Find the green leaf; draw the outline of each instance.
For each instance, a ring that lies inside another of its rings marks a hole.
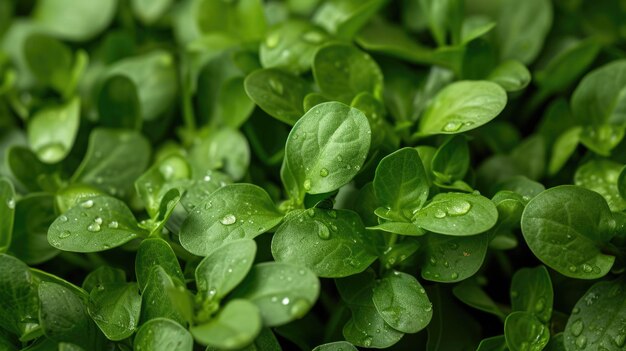
[[[452,193],[443,193],[437,195],[424,207],[415,213],[413,220],[417,225],[426,230],[441,234],[461,236],[475,235],[487,231],[495,225],[498,217],[498,213],[495,205],[488,199],[482,196],[474,194]]]
[[[511,307],[513,311],[525,311],[534,314],[538,319],[544,323],[549,323],[552,314],[553,294],[552,283],[547,269],[543,266],[533,268],[524,268],[517,271],[512,278],[510,295],[511,297]]]
[[[425,236],[426,240],[424,244],[424,261],[421,267],[421,274],[422,278],[432,281],[441,282],[455,282],[464,280],[472,276],[479,270],[483,263],[486,255],[489,242],[489,236],[487,233],[465,237],[457,237],[430,233]]]
[[[140,320],[142,324],[156,318],[168,318],[186,326],[185,319],[170,296],[169,290],[174,290],[183,287],[183,283],[171,277],[165,269],[158,265],[153,267],[150,274],[146,285],[142,291],[141,312]]]
[[[549,162],[548,171],[550,175],[556,174],[565,165],[568,160],[574,153],[579,143],[582,130],[582,127],[574,127],[565,131],[558,137],[553,146],[552,151],[552,155]]]
[[[193,351],[193,339],[189,331],[173,320],[164,318],[156,318],[147,322],[141,326],[134,339],[134,350],[170,351],[173,350],[180,351]]]
[[[88,315],[86,296],[78,296],[72,291],[58,284],[45,282],[40,282],[38,289],[38,294],[40,303],[39,308],[39,320],[46,337],[58,342],[70,342],[87,349],[94,350],[104,349],[104,344],[100,344],[102,337],[98,328]]]
[[[585,126],[580,134],[580,142],[593,152],[603,156],[610,156],[611,152],[622,140],[626,132],[626,126],[606,124],[598,125]]]
[[[535,351],[542,351],[548,342],[550,337],[550,332],[547,326],[543,325],[539,319],[532,313],[523,311],[517,311],[508,315],[505,322],[504,331],[507,347],[512,351],[520,351],[524,350]]]
[[[394,271],[379,280],[373,289],[372,300],[377,310],[382,317],[390,326],[399,331],[406,333],[415,333],[425,328],[432,318],[432,306],[425,291],[416,279],[412,276],[398,271]]]
[[[46,193],[32,193],[18,200],[15,209],[15,216],[14,229],[10,248],[10,252],[26,263],[32,265],[39,264],[48,260],[59,254],[59,250],[49,243],[47,235],[49,227],[56,217],[54,209],[54,197]]]
[[[313,305],[318,298],[320,286],[317,278],[309,269],[285,263],[268,262],[255,265],[247,277],[232,294],[233,298],[244,298],[255,304],[259,308],[264,326],[278,326],[303,317]]]
[[[335,342],[327,343],[325,344],[316,346],[313,350],[314,351],[356,351],[358,350],[355,346],[348,342],[344,341],[337,341]]]
[[[427,351],[451,351],[462,350],[469,345],[477,345],[480,339],[480,325],[461,307],[449,291],[440,285],[436,285],[427,291],[433,306],[433,317],[427,328],[428,334]],[[454,316],[454,318],[445,318],[449,316]],[[468,348],[469,351],[474,348]]]
[[[234,77],[226,80],[222,83],[220,92],[216,103],[215,118],[221,120],[224,125],[233,128],[238,128],[247,121],[254,109],[254,103],[246,92],[244,82],[244,77]]]
[[[129,195],[134,182],[144,171],[148,164],[150,155],[150,146],[145,138],[140,133],[124,130],[96,129],[90,134],[88,147],[85,157],[72,177],[72,183],[83,182],[98,187],[113,196],[125,197]]]
[[[69,95],[75,87],[71,82],[73,66],[73,58],[72,51],[60,41],[46,35],[35,33],[28,36],[24,43],[24,57],[27,65],[35,78],[43,85],[49,86],[64,96]],[[45,55],[45,60],[40,59]]]
[[[190,252],[200,256],[206,256],[225,243],[240,239],[252,239],[278,225],[282,220],[282,215],[276,208],[268,194],[260,187],[250,184],[231,184],[218,189],[209,196],[204,204],[196,208],[183,223],[180,234],[181,244]]]
[[[101,126],[112,128],[119,128],[138,129],[142,126],[141,107],[137,89],[134,82],[125,75],[119,74],[117,75],[112,75],[105,80],[98,94],[97,101],[98,115]]]
[[[137,281],[139,285],[139,289],[143,291],[150,280],[154,267],[159,266],[168,276],[181,282],[185,282],[185,279],[178,260],[171,247],[165,240],[158,238],[150,238],[142,241],[137,252],[135,259],[135,273]]]
[[[11,242],[15,213],[15,191],[13,185],[8,179],[0,178],[0,218],[4,218],[0,224],[0,254],[7,251]]]
[[[77,4],[70,0],[54,0],[38,3],[34,11],[34,17],[36,21],[44,29],[51,34],[62,39],[72,41],[86,41],[93,38],[109,26],[115,14],[117,5],[117,0],[106,0],[100,1],[96,4],[82,3]]]
[[[585,75],[574,91],[571,100],[571,105],[572,111],[576,119],[580,124],[589,125],[596,125],[608,123],[617,124],[623,124],[626,120],[626,114],[621,107],[626,91],[626,60],[618,60],[609,63],[598,68]]]
[[[553,9],[550,0],[532,0],[520,2],[513,0],[507,0],[502,3],[496,28],[496,32],[500,47],[500,52],[502,59],[515,59],[524,64],[529,64],[533,62],[540,52],[543,46],[544,41],[552,25],[553,17]]]
[[[197,26],[201,33],[208,34],[217,34],[230,36],[245,41],[255,41],[262,38],[266,30],[266,19],[263,10],[263,5],[261,1],[257,0],[244,0],[233,2],[228,2],[212,0],[202,0],[197,7]]]
[[[190,329],[194,337],[199,343],[223,349],[238,349],[251,343],[260,331],[262,326],[259,308],[252,302],[241,299],[233,299],[227,303],[213,319],[207,323],[194,326]]]
[[[303,103],[306,95],[310,92],[310,88],[307,82],[292,74],[277,68],[268,68],[255,71],[247,76],[244,82],[245,90],[249,97],[253,101],[268,114],[277,119],[288,124],[292,125],[304,114]]]
[[[187,159],[192,167],[194,178],[199,179],[210,175],[216,170],[220,170],[227,174],[234,180],[239,180],[245,176],[250,163],[250,150],[247,140],[242,133],[237,130],[226,127],[214,131],[210,130],[201,140],[195,142],[194,146],[191,150]]]
[[[101,266],[90,272],[82,283],[82,287],[86,292],[90,293],[94,289],[101,285],[112,283],[122,283],[126,282],[126,275],[124,271],[120,269],[113,268],[109,266]]]
[[[187,187],[187,191],[183,195],[180,202],[189,213],[197,207],[203,205],[209,198],[213,192],[226,185],[232,183],[232,179],[228,176],[218,171],[212,171],[200,179],[194,180],[189,183]]]
[[[379,230],[387,232],[410,236],[420,236],[425,234],[425,231],[413,223],[409,222],[400,222],[388,221],[384,221],[376,226],[368,227],[365,229],[372,230]]]
[[[626,166],[624,167],[623,167],[619,174],[617,182],[617,185],[619,193],[622,197],[622,198],[626,200]]]
[[[91,291],[88,308],[88,312],[91,317],[108,339],[115,341],[125,339],[134,333],[139,321],[141,302],[141,297],[136,283],[107,283],[99,286]]]
[[[482,340],[478,347],[476,351],[507,351],[505,338],[503,334],[499,336],[496,336],[488,338]]]
[[[37,328],[39,323],[37,314],[39,309],[38,302],[37,286],[29,268],[22,262],[15,257],[0,253],[0,327],[20,337],[29,333],[33,330]]]
[[[505,319],[505,315],[488,294],[486,294],[480,286],[473,280],[468,279],[455,286],[452,291],[453,291],[454,296],[464,303],[474,308],[495,315],[501,319]]]
[[[195,273],[196,283],[199,295],[208,300],[221,300],[229,293],[243,280],[250,270],[254,261],[256,250],[256,243],[252,240],[244,239],[227,243],[215,250],[201,261],[196,268]]]
[[[531,82],[531,75],[527,68],[521,62],[514,60],[508,60],[503,62],[499,65],[489,74],[488,79],[498,84],[508,92],[515,92],[523,89]]]
[[[420,0],[420,5],[428,24],[430,31],[438,46],[443,46],[449,41],[448,36],[453,44],[457,44],[460,42],[461,28],[464,12],[464,2],[457,0]]]
[[[600,350],[604,349],[612,351],[622,349],[626,340],[626,333],[623,322],[626,317],[626,285],[623,279],[618,279],[613,281],[598,282],[591,287],[578,301],[573,309],[564,332],[564,343],[565,349],[570,350],[582,349],[587,350]]]
[[[461,180],[465,177],[470,165],[470,156],[469,147],[466,139],[462,136],[454,136],[442,144],[434,155],[431,162],[431,169],[436,179],[441,182],[446,183],[453,183]]]
[[[160,50],[156,50],[144,54],[140,56],[128,57],[118,61],[107,70],[103,78],[115,76],[124,76],[134,83],[139,101],[140,105],[139,110],[144,121],[153,121],[169,110],[173,104],[176,97],[178,86],[176,68],[174,64],[174,57],[170,53]]]
[[[348,183],[359,171],[365,160],[369,149],[371,132],[366,117],[358,110],[338,102],[330,102],[317,105],[307,112],[294,126],[288,136],[281,178],[292,198],[302,201],[305,193],[316,194],[331,192]]]
[[[337,1],[326,2],[318,8],[314,16],[313,21],[331,33],[342,39],[351,39],[387,1],[384,0],[341,0]]]
[[[107,250],[122,245],[135,238],[145,234],[137,225],[135,218],[125,203],[112,197],[104,196],[99,196],[88,199],[73,207],[67,212],[56,219],[50,226],[48,230],[48,240],[51,245],[64,251],[83,252],[94,252]]]
[[[172,5],[173,1],[171,0],[131,0],[131,6],[134,13],[139,19],[142,22],[147,25],[153,24],[156,22],[166,14],[168,10]]]
[[[51,192],[57,191],[59,181],[57,173],[57,165],[52,165],[41,162],[36,154],[29,148],[17,145],[9,148],[6,154],[7,157],[6,162],[12,174],[27,190],[34,191],[39,191],[43,190]]]
[[[55,163],[64,159],[69,153],[73,145],[78,130],[80,119],[80,99],[74,98],[65,104],[57,106],[48,107],[37,112],[28,125],[28,137],[30,146],[35,152],[40,160],[45,163]]]
[[[328,34],[322,29],[307,22],[296,20],[290,20],[280,24],[269,31],[261,45],[259,51],[259,56],[261,64],[266,68],[278,67],[297,74],[308,71],[311,67],[314,56],[318,48],[328,40]]]
[[[531,251],[543,262],[551,268],[568,277],[583,279],[594,279],[607,275],[616,257],[602,253],[602,246],[613,237],[615,222],[606,201],[597,193],[577,186],[564,185],[546,190],[531,200],[526,207],[522,216],[521,225],[523,235]]]
[[[313,65],[313,73],[316,83],[324,94],[337,100],[345,103],[349,103],[358,94],[362,92],[368,92],[378,99],[382,98],[383,82],[383,78],[382,73],[376,62],[367,54],[352,46],[343,44],[329,44],[319,49],[315,55]]]
[[[317,275],[321,277],[342,277],[355,274],[363,271],[377,258],[370,250],[369,235],[366,231],[359,216],[354,212],[347,210],[326,210],[318,208],[312,208],[289,216],[287,220],[277,229],[272,240],[272,254],[277,261],[285,262],[308,267]]]
[[[419,132],[424,135],[437,134],[456,134],[477,128],[487,123],[497,116],[505,107],[507,100],[506,92],[496,83],[485,81],[460,81],[451,84],[442,89],[434,98],[420,119]]]
[[[596,192],[603,196],[611,210],[617,212],[626,210],[626,199],[621,197],[619,193],[617,181],[624,165],[608,160],[592,160],[578,168],[574,176],[574,182],[575,184]]]
[[[412,148],[402,148],[383,158],[377,166],[373,183],[376,196],[380,205],[388,210],[386,215],[401,221],[410,221],[416,211],[422,207],[428,198],[429,187],[424,167],[417,151]]]

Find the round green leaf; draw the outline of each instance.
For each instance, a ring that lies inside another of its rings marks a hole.
[[[619,196],[618,183],[618,179],[624,165],[608,160],[593,160],[579,167],[575,173],[574,180],[575,184],[596,192],[603,196],[611,210],[617,212],[626,210],[626,198]]]
[[[582,279],[595,279],[606,275],[614,263],[615,257],[601,253],[602,245],[608,242],[614,234],[615,221],[605,200],[598,193],[576,186],[564,185],[546,190],[531,200],[524,210],[521,221],[521,228],[525,239],[531,251],[542,261],[547,265],[565,276]]]
[[[6,252],[11,242],[14,220],[16,203],[15,200],[15,191],[13,185],[8,179],[0,178],[0,218],[4,218],[0,223],[0,253]]]
[[[17,201],[15,212],[15,216],[14,229],[10,249],[11,253],[27,264],[34,265],[42,263],[56,256],[60,251],[49,243],[47,235],[50,226],[56,218],[54,207],[54,197],[46,193],[32,193]]]
[[[171,297],[170,291],[179,289],[184,287],[182,282],[172,278],[161,266],[154,266],[151,271],[148,281],[142,292],[141,309],[141,324],[156,318],[168,318],[185,325],[185,319]]]
[[[101,285],[91,291],[88,313],[108,339],[115,341],[125,339],[134,333],[139,321],[141,302],[137,283],[110,283]]]
[[[258,307],[252,302],[241,299],[233,299],[227,303],[213,319],[207,323],[193,326],[190,330],[196,340],[202,344],[228,350],[239,349],[251,343],[259,333],[262,327],[261,318]]]
[[[344,341],[338,341],[336,342],[328,343],[321,345],[316,346],[313,350],[314,351],[358,351],[358,350],[355,346],[348,342]]]
[[[544,323],[548,323],[552,315],[553,295],[552,281],[547,270],[543,265],[535,268],[523,268],[517,271],[512,278],[510,295],[511,297],[511,307],[513,311],[526,311],[535,315],[538,319]]]
[[[282,216],[267,193],[260,187],[250,184],[232,184],[220,188],[210,195],[204,204],[196,207],[182,225],[180,233],[181,244],[190,252],[200,256],[206,256],[225,243],[240,239],[251,239],[271,229],[282,221]]]
[[[133,81],[125,75],[112,75],[105,80],[98,95],[97,103],[100,126],[114,128],[118,128],[139,129],[142,123],[141,112],[141,108],[137,90]]]
[[[453,134],[460,133],[480,127],[495,118],[504,108],[507,102],[506,92],[496,83],[485,81],[460,81],[448,85],[435,96],[419,121],[419,133],[424,135],[439,134]]]
[[[37,112],[28,125],[28,135],[29,143],[41,161],[45,163],[55,163],[64,159],[69,153],[74,143],[75,138],[78,131],[80,120],[80,98],[75,98],[63,105],[45,108]]]
[[[0,254],[0,327],[10,332],[19,336],[24,335],[37,328],[39,323],[37,314],[39,310],[37,288],[34,278],[27,265],[16,258],[5,254]]]
[[[277,230],[272,240],[272,254],[277,261],[282,261],[308,267],[317,275],[321,277],[342,277],[355,274],[364,271],[377,257],[370,252],[368,247],[370,238],[357,214],[347,210],[326,210],[318,208],[312,208],[289,217]]]
[[[606,123],[619,124],[626,122],[626,114],[621,106],[626,95],[626,60],[618,60],[609,63],[596,69],[585,75],[576,88],[571,99],[571,107],[574,115],[579,123],[585,125],[598,125]]]
[[[506,343],[510,351],[542,351],[548,342],[550,337],[550,332],[548,326],[544,325],[536,316],[529,312],[518,311],[508,315],[505,321],[504,332]]]
[[[488,79],[498,84],[508,92],[515,92],[523,89],[530,83],[531,79],[530,73],[526,67],[518,61],[513,60],[509,60],[503,62],[498,66],[489,74]]]
[[[193,339],[189,331],[173,320],[164,318],[157,318],[151,320],[144,324],[138,331],[134,339],[134,349],[138,351],[193,351]]]
[[[489,236],[487,233],[466,237],[459,237],[430,233],[426,235],[424,261],[421,267],[421,277],[427,280],[439,282],[456,282],[464,280],[474,275],[480,268],[484,261],[489,243]]]
[[[126,275],[124,271],[120,269],[109,267],[111,266],[101,266],[96,269],[90,272],[84,280],[82,284],[82,288],[89,293],[94,289],[100,285],[112,283],[126,283]]]
[[[53,0],[38,2],[34,12],[34,18],[46,31],[62,39],[73,41],[84,41],[92,39],[106,28],[112,20],[116,12],[117,4],[118,0],[103,0],[95,3],[85,2],[79,2],[77,3],[72,0]]]
[[[177,258],[170,245],[165,240],[158,238],[150,238],[142,241],[136,254],[135,259],[135,274],[140,290],[144,290],[150,278],[153,268],[158,265],[171,277],[183,282],[186,281]]]

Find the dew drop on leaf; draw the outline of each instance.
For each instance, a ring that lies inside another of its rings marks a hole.
[[[96,223],[91,223],[87,228],[88,231],[93,232],[99,232],[101,230],[101,226],[100,225]]]
[[[290,301],[289,297],[285,297],[281,300],[281,304],[283,305],[287,305],[291,302]]]
[[[318,237],[323,240],[327,240],[330,239],[330,232],[327,226],[321,223],[318,223]]]
[[[269,80],[269,84],[272,91],[278,95],[282,95],[284,91],[284,88],[282,84],[278,81],[274,79],[270,78]]]
[[[64,231],[62,231],[59,235],[58,234],[59,238],[64,239],[69,237],[70,235],[71,237],[71,232],[66,230]]]
[[[593,267],[590,265],[585,263],[585,264],[582,265],[582,269],[585,273],[589,273],[593,272]]]
[[[118,222],[116,221],[111,221],[108,225],[109,228],[113,229],[117,229],[119,226]]]
[[[445,212],[442,210],[437,210],[434,215],[435,218],[439,218],[440,219],[446,217],[446,212]]]
[[[6,204],[9,209],[14,209],[15,207],[15,200],[12,198],[8,200]]]
[[[330,174],[329,173],[328,169],[324,168],[321,168],[320,171],[320,176],[322,177],[326,177]]]
[[[280,40],[281,39],[279,34],[275,33],[268,36],[265,41],[266,46],[271,49],[276,47],[279,44]]]
[[[451,121],[449,122],[448,122],[443,126],[442,131],[447,132],[453,132],[458,131],[461,127],[462,125],[463,124],[457,121]]]
[[[303,187],[305,191],[307,191],[311,189],[311,180],[309,179],[305,179],[303,183]]]
[[[309,302],[303,299],[296,299],[292,304],[292,306],[289,312],[295,318],[300,318],[304,316],[308,310],[310,305]]]
[[[59,217],[59,221],[63,223],[63,222],[67,222],[68,218],[64,215],[63,215]]]
[[[468,202],[462,200],[457,202],[453,205],[448,208],[448,214],[452,216],[458,216],[467,214],[470,210],[472,205]]]
[[[581,349],[585,348],[587,344],[587,340],[586,336],[582,335],[575,340],[575,342],[576,346]]]
[[[227,214],[227,215],[220,219],[220,223],[224,225],[231,225],[235,223],[237,219],[236,218],[233,214]]]
[[[307,42],[308,42],[312,44],[317,44],[323,41],[324,37],[320,32],[311,30],[306,32],[302,35],[302,38]]]
[[[571,331],[574,336],[579,336],[582,332],[584,328],[584,324],[582,320],[580,319],[579,319],[572,324]]]
[[[93,207],[94,203],[94,201],[92,200],[88,200],[86,201],[85,201],[80,205],[84,208],[89,208]]]

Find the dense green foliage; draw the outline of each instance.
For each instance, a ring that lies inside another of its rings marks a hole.
[[[362,348],[439,351],[626,351],[626,1],[614,0],[5,0],[0,1],[0,350],[129,351],[257,350],[347,351]]]

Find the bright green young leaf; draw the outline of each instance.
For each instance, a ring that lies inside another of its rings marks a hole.
[[[441,234],[460,236],[464,236],[475,235],[487,231],[495,225],[498,217],[498,213],[495,205],[488,199],[480,195],[474,194],[452,193],[443,193],[437,195],[424,207],[415,213],[413,220],[417,225],[426,230]]]
[[[508,92],[515,92],[523,89],[530,83],[531,77],[530,73],[526,67],[521,63],[514,60],[509,60],[503,62],[498,66],[489,74],[488,79],[498,84]]]
[[[238,128],[249,119],[254,109],[255,104],[251,99],[246,92],[244,82],[244,77],[233,77],[223,82],[222,84],[220,93],[216,102],[216,106],[215,113],[216,119],[220,119],[226,126],[233,128]]]
[[[135,181],[134,185],[137,192],[145,204],[147,212],[153,218],[157,218],[165,196],[170,190],[176,187],[183,187],[188,184],[187,180],[191,177],[191,168],[187,161],[182,157],[176,154],[172,154],[157,162]]]
[[[372,300],[377,310],[382,317],[390,326],[399,331],[406,333],[415,333],[427,326],[432,317],[432,306],[425,291],[416,279],[412,276],[405,273],[394,271],[379,280],[373,289]]]
[[[445,183],[453,183],[464,178],[470,166],[470,156],[469,147],[466,138],[462,136],[454,136],[442,144],[434,155],[431,162],[431,169],[437,181]]]
[[[45,30],[62,39],[73,41],[85,41],[93,38],[105,29],[111,22],[115,14],[118,0],[103,0],[93,4],[86,2],[75,3],[73,0],[51,0],[38,3],[34,11],[34,18]]]
[[[375,194],[381,207],[385,208],[389,218],[397,218],[397,221],[410,221],[413,216],[424,204],[428,197],[429,187],[423,164],[417,151],[412,148],[403,148],[383,158],[377,166],[375,176],[373,182]]]
[[[139,285],[139,289],[143,291],[150,280],[154,267],[159,266],[168,276],[181,282],[185,282],[185,279],[178,260],[171,247],[165,240],[158,238],[149,238],[141,242],[135,258],[135,273],[137,281]]]
[[[594,191],[603,196],[611,210],[616,212],[626,210],[626,199],[621,197],[619,193],[617,181],[624,165],[608,160],[597,159],[586,163],[578,168],[574,176],[574,180],[575,184]]]
[[[603,124],[599,125],[591,125],[583,127],[582,131],[580,134],[580,142],[590,150],[602,156],[610,156],[611,152],[623,139],[626,132],[626,126],[622,125]],[[624,121],[626,121],[626,117],[624,117]]]
[[[461,40],[461,30],[464,13],[464,2],[457,0],[419,0],[421,9],[424,13],[430,31],[438,46],[443,46],[447,43],[458,44]]]
[[[173,2],[172,0],[133,0],[130,2],[134,14],[138,17],[140,21],[147,25],[153,24],[163,17],[171,6]]]
[[[549,323],[552,314],[553,296],[552,283],[547,269],[543,266],[533,268],[524,268],[517,271],[512,278],[510,294],[511,298],[511,306],[513,311],[526,311],[535,315],[538,319],[544,323]]]
[[[427,280],[439,282],[455,282],[464,280],[472,276],[479,270],[483,263],[486,255],[489,242],[489,237],[487,233],[465,237],[459,237],[430,233],[425,236],[424,251],[424,261],[421,266],[421,277]]]
[[[187,218],[183,224],[180,234],[181,244],[189,251],[200,256],[205,256],[225,243],[240,239],[251,239],[265,232],[270,230],[282,221],[282,216],[267,193],[260,187],[250,184],[232,184],[223,187],[211,194],[203,205],[198,206]]]
[[[504,335],[499,335],[501,336],[496,336],[488,338],[482,340],[478,347],[476,351],[508,351]]]
[[[375,98],[382,98],[383,80],[382,73],[376,62],[367,54],[361,51],[355,47],[343,44],[330,44],[321,48],[316,52],[313,63],[313,73],[316,83],[324,94],[337,100],[348,104],[356,95],[362,92],[370,92]]]
[[[129,195],[134,182],[144,171],[148,164],[150,155],[150,146],[145,138],[140,133],[124,130],[102,129],[95,129],[90,135],[87,152],[82,162],[72,177],[72,181],[90,184],[99,188],[114,196],[125,197]]]
[[[579,143],[582,130],[582,127],[573,127],[562,133],[556,140],[552,149],[552,155],[549,162],[548,170],[549,174],[553,175],[559,172],[559,171],[566,163],[575,151]]]
[[[622,278],[612,281],[597,282],[582,296],[573,309],[564,332],[564,341],[565,349],[570,350],[582,349],[587,350],[605,350],[616,351],[622,349],[626,341],[626,333],[623,322],[626,318],[626,284]]]
[[[495,30],[500,46],[500,54],[503,59],[515,59],[524,64],[529,64],[533,62],[540,52],[543,46],[544,41],[552,25],[553,17],[553,12],[552,3],[548,0],[530,0],[526,1],[506,0],[501,4],[499,16]]]
[[[595,279],[606,275],[614,263],[615,257],[602,252],[602,248],[614,235],[615,220],[604,198],[595,192],[576,186],[564,185],[546,190],[531,200],[525,208],[521,221],[521,228],[525,239],[531,251],[542,261],[547,265],[565,276],[582,279]]]
[[[237,288],[233,293],[233,297],[247,299],[256,305],[260,311],[264,326],[278,326],[303,317],[310,309],[316,301],[319,294],[320,285],[316,276],[306,268],[285,263],[269,262],[255,265],[248,276]]]
[[[286,147],[281,178],[291,197],[297,199],[301,202],[305,193],[316,194],[330,192],[348,183],[359,171],[369,151],[371,131],[366,117],[358,110],[338,102],[329,102],[317,105],[310,110],[295,124],[288,137]]]
[[[507,345],[510,351],[542,351],[548,342],[550,337],[550,332],[548,327],[543,324],[535,315],[529,312],[521,311],[517,311],[508,315],[505,322],[504,331]]]
[[[306,95],[310,92],[310,88],[307,82],[292,74],[281,70],[277,68],[268,68],[266,69],[258,70],[247,76],[244,82],[244,86],[247,94],[259,107],[273,117],[292,126],[304,113],[303,104]]]
[[[477,128],[487,123],[497,116],[504,108],[507,102],[506,92],[496,83],[485,81],[460,81],[448,85],[436,95],[420,119],[419,128],[419,133],[424,135],[437,134],[456,134]]]
[[[197,8],[196,17],[198,28],[201,33],[227,35],[243,41],[254,41],[262,38],[266,30],[266,19],[263,10],[262,2],[258,0],[244,0],[232,2],[217,0],[202,0]]]
[[[410,222],[403,222],[387,221],[382,219],[379,224],[375,226],[367,227],[368,230],[379,230],[391,233],[410,236],[420,236],[425,234],[426,232],[415,224]]]
[[[199,295],[208,300],[220,300],[233,290],[245,277],[250,270],[254,261],[256,250],[256,245],[254,241],[249,239],[244,239],[227,243],[215,250],[201,261],[196,268],[195,273],[196,283]]]
[[[134,339],[134,350],[173,351],[171,350],[181,351],[193,351],[193,339],[189,331],[171,319],[163,318],[155,318],[143,324],[137,333]]]
[[[37,287],[33,276],[27,266],[15,257],[4,254],[0,254],[0,294],[0,326],[4,329],[19,336],[27,334],[38,327],[39,322],[37,314],[39,309],[38,302]]]
[[[35,152],[40,160],[45,163],[55,163],[64,159],[70,151],[74,143],[79,126],[80,120],[80,101],[77,97],[64,104],[57,106],[52,106],[38,111],[28,125],[28,137],[30,146]]]
[[[138,227],[134,216],[125,203],[117,199],[106,196],[99,196],[88,199],[73,207],[54,221],[48,230],[48,240],[51,245],[64,251],[83,252],[94,252],[107,250],[122,245],[139,236],[145,235],[145,232]]]
[[[91,317],[108,339],[115,341],[125,339],[134,333],[139,321],[140,314],[141,300],[138,287],[136,283],[107,283],[99,286],[91,291],[88,308],[88,312]]]
[[[366,231],[359,216],[354,212],[346,210],[326,210],[318,208],[311,208],[291,216],[277,229],[272,240],[272,254],[277,261],[290,263],[307,267],[320,277],[342,277],[355,274],[363,271],[374,261],[376,256],[371,252],[369,240],[370,233]]]
[[[196,179],[203,179],[211,174],[216,170],[222,171],[228,175],[234,180],[239,180],[245,176],[250,163],[250,148],[247,140],[242,133],[237,130],[227,127],[216,130],[210,130],[197,142],[191,150],[187,159],[192,167],[193,177]]]
[[[385,3],[385,0],[337,0],[339,1],[324,2],[317,10],[312,21],[338,37],[344,39],[351,39]]]
[[[259,308],[252,302],[241,299],[235,299],[228,302],[212,320],[207,323],[194,326],[191,328],[191,332],[196,340],[202,344],[228,350],[235,349],[239,349],[251,343],[261,330],[262,324]]]
[[[6,252],[10,245],[12,236],[16,204],[14,187],[8,179],[0,178],[0,218],[4,218],[0,223],[0,253]]]

